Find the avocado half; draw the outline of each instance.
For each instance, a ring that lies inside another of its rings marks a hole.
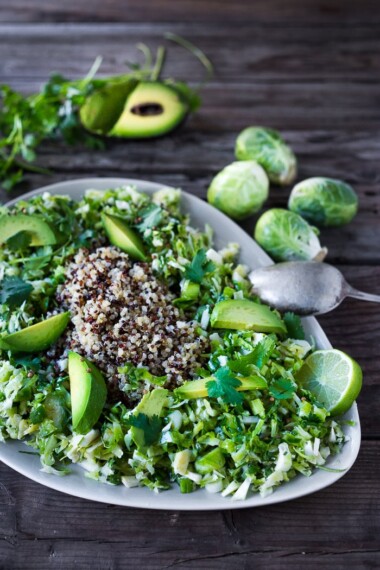
[[[80,109],[80,116],[83,126],[88,130],[95,133],[111,137],[132,138],[149,138],[163,135],[172,130],[182,122],[188,113],[188,104],[182,100],[180,94],[172,87],[158,81],[135,82],[130,79],[120,79],[104,86],[90,95]]]
[[[183,102],[175,89],[159,82],[141,82],[131,94],[126,101],[124,109],[118,120],[108,135],[129,138],[145,138],[159,136],[164,134],[174,129],[185,117],[188,111],[188,105]]]

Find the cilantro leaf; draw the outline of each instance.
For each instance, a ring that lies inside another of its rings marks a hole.
[[[162,428],[162,424],[161,420],[158,415],[149,416],[145,414],[140,412],[135,416],[130,416],[130,422],[133,427],[140,429],[143,433],[144,445],[148,446],[152,445],[158,441]]]
[[[24,301],[28,299],[34,287],[29,283],[19,278],[19,277],[12,276],[10,277],[5,277],[0,283],[0,304],[7,304],[10,308],[14,308],[20,306]]]
[[[185,277],[191,281],[195,283],[201,283],[204,276],[214,270],[216,265],[207,259],[206,251],[203,248],[197,251],[191,263],[187,264],[185,267]]]
[[[229,368],[233,371],[244,375],[248,375],[251,373],[250,366],[253,365],[260,369],[267,363],[275,348],[276,344],[274,337],[268,336],[258,343],[250,353],[239,357],[235,360],[230,360],[228,363]]]
[[[14,251],[22,250],[29,246],[31,241],[31,234],[28,232],[24,231],[20,231],[8,239],[6,243],[8,248]]]
[[[287,399],[291,398],[296,389],[296,387],[290,379],[286,378],[281,378],[275,381],[269,388],[269,391],[273,397],[280,400]]]
[[[139,231],[143,232],[148,229],[154,228],[154,227],[159,225],[162,220],[163,216],[163,211],[160,206],[155,204],[151,204],[140,213],[140,216],[143,220],[136,225]]]
[[[15,355],[12,356],[12,363],[16,365],[20,365],[27,369],[27,370],[31,370],[35,372],[39,371],[41,367],[41,358],[37,357],[33,357],[33,355],[28,355],[26,354],[21,356]]]
[[[206,383],[207,392],[210,397],[221,398],[224,403],[231,404],[241,404],[243,401],[243,395],[235,389],[241,385],[241,381],[231,374],[231,370],[226,366],[217,370],[214,375],[215,380],[211,380]]]
[[[305,339],[305,335],[304,331],[300,317],[292,312],[288,312],[283,315],[283,320],[285,323],[287,330],[289,338],[303,340]]]

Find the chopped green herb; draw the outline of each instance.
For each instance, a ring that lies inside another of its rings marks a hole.
[[[8,248],[12,250],[13,251],[17,251],[22,250],[29,246],[31,242],[31,234],[25,231],[21,231],[16,234],[8,239],[6,243]]]
[[[29,283],[18,277],[13,276],[11,277],[5,277],[0,283],[0,304],[7,304],[10,308],[14,308],[22,305],[23,302],[28,299],[34,287]]]
[[[151,229],[159,225],[162,219],[163,215],[163,209],[158,205],[152,204],[146,208],[141,212],[140,216],[143,220],[137,224],[137,228],[142,232],[148,229]]]
[[[145,414],[140,412],[135,416],[130,416],[130,422],[133,427],[143,430],[144,442],[145,446],[153,445],[158,441],[162,428],[162,424],[161,420],[158,415],[149,416]]]
[[[268,388],[272,396],[277,399],[287,399],[291,398],[293,394],[296,390],[295,384],[290,380],[286,378],[282,378],[276,381]]]
[[[228,367],[222,367],[216,371],[214,375],[215,379],[206,383],[207,392],[210,397],[221,398],[223,402],[231,404],[242,404],[244,396],[235,389],[241,385],[240,380],[231,374],[231,372]]]
[[[205,275],[211,272],[215,269],[215,265],[207,259],[206,251],[202,248],[197,251],[191,263],[185,266],[185,277],[191,281],[200,284],[202,280]]]
[[[261,341],[254,347],[253,351],[245,355],[239,357],[235,360],[228,361],[228,365],[231,370],[247,376],[251,372],[250,367],[253,365],[260,369],[268,362],[275,348],[276,344],[275,338],[268,336]]]
[[[304,340],[305,336],[304,330],[302,324],[301,318],[297,315],[292,312],[286,312],[283,316],[283,320],[285,323],[287,330],[289,338],[295,339]]]

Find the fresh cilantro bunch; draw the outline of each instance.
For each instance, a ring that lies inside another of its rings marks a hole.
[[[37,149],[42,142],[47,139],[60,136],[69,144],[82,143],[91,148],[103,148],[102,141],[87,133],[81,125],[77,111],[91,92],[98,86],[98,80],[92,79],[101,61],[97,60],[89,74],[82,80],[72,82],[60,75],[52,75],[48,82],[42,87],[40,92],[27,97],[5,85],[0,87],[0,180],[4,189],[10,190],[23,179],[25,170],[36,172],[48,172],[35,165]]]

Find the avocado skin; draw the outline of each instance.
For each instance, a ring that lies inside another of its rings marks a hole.
[[[121,77],[106,83],[101,87],[89,95],[80,109],[79,114],[82,125],[89,131],[101,135],[107,135],[118,120],[123,111],[127,99],[136,87],[139,81],[130,77]]]
[[[3,243],[20,232],[27,232],[31,234],[31,239],[30,246],[36,246],[55,245],[57,241],[54,231],[50,227],[48,223],[37,215],[18,213],[20,214],[7,214],[0,216],[0,243]]]
[[[103,226],[112,245],[118,247],[123,251],[129,254],[129,256],[133,259],[141,261],[146,261],[145,249],[142,241],[138,234],[129,227],[121,217],[107,214],[102,214],[102,218]]]
[[[103,376],[96,366],[89,360],[72,351],[70,351],[68,356],[72,414],[72,420],[73,430],[80,434],[85,434],[89,432],[98,420],[105,404],[107,396],[107,390],[105,381]]]
[[[215,328],[221,328],[237,330],[253,330],[257,332],[270,333],[286,334],[287,330],[284,323],[268,306],[259,304],[246,299],[231,299],[222,301],[216,304],[213,310],[210,318],[211,326]]]
[[[173,130],[180,125],[187,115],[189,110],[188,104],[183,100],[177,90],[170,86],[157,81],[155,82],[144,81],[139,83],[135,90],[131,94],[126,101],[124,109],[117,122],[107,136],[112,136],[124,138],[150,138],[162,136]],[[136,114],[132,110],[145,106],[152,106],[156,105],[162,107],[163,112],[159,114],[144,115]]]
[[[70,312],[65,312],[54,316],[16,332],[3,336],[0,340],[0,348],[3,350],[9,350],[13,353],[22,352],[26,352],[31,353],[45,350],[58,340],[66,328],[70,320]]]

